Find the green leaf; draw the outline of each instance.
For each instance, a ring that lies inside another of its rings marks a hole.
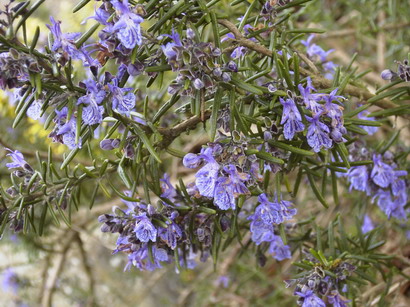
[[[312,156],[315,154],[314,152],[303,149],[296,147],[293,146],[280,141],[270,140],[268,140],[268,143],[275,147],[283,149],[290,152],[294,153],[298,155],[308,156]]]
[[[257,151],[251,150],[245,150],[245,154],[247,155],[251,155],[254,154],[260,159],[270,162],[279,164],[283,164],[285,163],[284,160],[277,158],[273,156],[269,153],[256,150]]]
[[[238,79],[236,77],[232,77],[231,83],[240,88],[248,92],[258,95],[263,95],[263,91],[251,84]]]
[[[91,1],[92,0],[83,0],[81,1],[74,7],[72,12],[75,13],[81,9]]]
[[[309,172],[308,172],[306,168],[306,171],[310,185],[312,189],[312,190],[321,204],[326,208],[330,207],[329,206],[323,196],[318,189],[314,180],[313,175]]]
[[[215,94],[214,98],[214,102],[212,106],[212,111],[210,121],[210,134],[209,132],[210,137],[210,141],[213,142],[215,138],[217,127],[217,121],[221,104],[223,92],[223,88],[218,87]]]
[[[152,155],[158,163],[162,163],[162,162],[158,154],[152,145],[149,139],[143,130],[137,125],[133,125],[133,127],[136,131],[137,134],[148,150]]]

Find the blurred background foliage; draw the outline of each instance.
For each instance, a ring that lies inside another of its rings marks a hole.
[[[264,268],[259,267],[253,251],[242,252],[238,243],[220,255],[220,260],[215,269],[210,261],[199,266],[193,270],[185,270],[176,275],[172,266],[153,272],[139,272],[135,269],[124,273],[125,256],[110,254],[115,245],[113,236],[101,234],[96,218],[99,214],[110,211],[112,206],[121,205],[121,201],[102,188],[97,191],[97,196],[92,211],[86,210],[95,187],[85,182],[81,199],[83,204],[71,229],[67,229],[66,225],[51,225],[42,237],[6,233],[0,244],[0,268],[3,280],[7,279],[6,269],[11,267],[18,281],[18,290],[3,286],[0,290],[0,306],[31,306],[46,305],[53,295],[53,306],[266,306],[296,306],[291,289],[286,289],[283,280],[290,277],[292,260],[277,262],[270,258]],[[340,65],[348,65],[356,52],[358,57],[353,65],[360,72],[369,72],[357,83],[374,90],[387,83],[379,77],[382,70],[386,68],[395,69],[394,61],[405,59],[410,51],[410,4],[408,0],[315,0],[300,11],[294,26],[325,29],[326,33],[315,37],[316,42],[326,49],[336,49],[331,55],[331,60]],[[357,233],[354,216],[362,216],[365,211],[370,213],[376,224],[380,226],[380,237],[387,238],[387,243],[382,247],[381,252],[396,256],[397,271],[410,263],[410,248],[406,234],[410,230],[409,225],[387,220],[378,209],[373,210],[366,204],[360,191],[349,193],[346,187],[339,187],[341,203],[324,212],[309,188],[303,187],[294,202],[297,206],[300,220],[314,220],[318,225],[326,226],[337,211],[342,219],[346,220],[347,233]],[[35,149],[45,153],[50,145],[54,154],[62,156],[67,148],[63,145],[49,143],[48,133],[38,121],[26,120],[16,129],[10,129],[14,116],[13,96],[0,91],[0,140],[3,146],[21,150],[30,159],[34,158]],[[26,25],[28,37],[33,37],[36,25],[40,26],[41,34],[39,46],[47,41],[49,15],[62,22],[63,32],[85,31],[88,25],[80,23],[94,12],[94,1],[75,14],[70,13],[76,2],[69,0],[52,1],[47,0]],[[410,306],[410,283],[400,282],[395,289],[387,294],[387,301],[398,306]],[[199,128],[181,139],[179,146],[186,152],[194,150],[207,142],[208,138]],[[231,1],[221,0],[217,14],[240,18],[251,1],[246,1],[234,7],[229,6]],[[372,306],[376,295],[386,287],[379,279],[375,284],[369,284],[363,295],[362,306]],[[165,162],[174,180],[181,175],[191,179],[193,174],[183,167],[178,159],[168,158]],[[164,93],[154,88],[149,89],[152,107],[156,107],[156,101],[162,101]],[[384,127],[375,136],[367,138],[369,142],[376,142],[391,134],[391,128]],[[4,167],[5,151],[0,148],[0,172],[2,181],[9,174]],[[101,151],[96,139],[90,148],[95,155],[102,158],[110,153]],[[410,137],[407,131],[401,134],[401,143],[410,147]],[[409,124],[397,118],[392,126],[396,128]],[[136,86],[144,84],[143,80],[137,81]],[[88,159],[86,155],[76,158]],[[79,80],[85,76],[76,76]]]

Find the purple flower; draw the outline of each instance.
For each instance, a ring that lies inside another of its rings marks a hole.
[[[320,113],[312,117],[306,116],[306,119],[311,123],[308,129],[307,136],[307,140],[308,144],[312,147],[315,152],[319,152],[323,146],[327,149],[332,148],[332,141],[329,137],[329,130],[328,126],[318,120],[320,119]]]
[[[303,98],[303,100],[305,105],[308,110],[312,111],[313,115],[322,113],[323,111],[323,107],[322,105],[318,103],[322,98],[320,94],[313,93],[311,92],[316,90],[312,87],[312,82],[310,77],[308,77],[307,80],[307,84],[305,88],[300,84],[298,86],[299,91]]]
[[[57,114],[55,119],[56,123],[56,131],[50,134],[51,137],[53,137],[53,141],[62,143],[66,145],[69,149],[73,149],[78,147],[81,148],[81,140],[79,139],[78,145],[76,142],[76,121],[73,115],[69,120],[67,120],[68,112],[68,108],[64,107],[61,111],[55,110],[56,114]]]
[[[107,20],[109,19],[110,15],[111,14],[104,9],[103,10],[103,6],[100,7],[95,10],[95,15],[89,17],[84,20],[92,19],[96,20],[99,23],[103,25],[109,26],[110,24]],[[82,21],[84,22],[86,21]]]
[[[351,184],[349,190],[350,191],[353,189],[360,191],[366,192],[368,196],[369,194],[370,196],[371,189],[370,191],[369,178],[368,170],[367,166],[363,165],[361,166],[356,166],[352,167],[348,170],[347,177]]]
[[[281,261],[285,259],[290,259],[291,257],[290,247],[289,246],[284,244],[280,236],[274,236],[273,240],[270,242],[269,251],[269,252],[276,260]]]
[[[396,73],[389,69],[385,69],[387,70],[383,70],[381,74],[381,78],[385,80],[391,80],[395,77],[397,77],[397,73]]]
[[[307,47],[307,53],[309,57],[315,61],[325,62],[329,54],[335,50],[333,49],[327,51],[324,51],[321,47],[313,43],[312,42],[313,39],[315,35],[311,34],[306,41],[302,40],[301,43]]]
[[[100,148],[104,150],[113,150],[114,148],[118,148],[120,144],[120,139],[105,139],[100,142]]]
[[[214,203],[222,210],[236,209],[235,208],[235,200],[234,196],[233,187],[231,180],[229,177],[219,177],[216,184],[215,188],[214,197]]]
[[[296,292],[295,294],[299,296],[304,299],[303,300],[302,307],[326,307],[325,303],[312,291],[312,290],[308,289],[303,292]]]
[[[55,20],[51,15],[50,17],[51,25],[47,25],[51,32],[54,37],[54,41],[53,45],[51,49],[54,52],[61,48],[64,52],[68,54],[72,59],[77,59],[86,60],[85,54],[83,50],[80,50],[76,47],[75,42],[81,35],[81,33],[67,33],[63,34],[60,26],[61,22]]]
[[[129,113],[135,106],[136,97],[134,93],[131,92],[132,88],[122,88],[118,87],[118,82],[117,78],[113,78],[112,84],[108,84],[108,87],[110,91],[112,98],[112,106],[113,110],[114,110],[121,114],[126,114],[128,115]]]
[[[129,269],[133,265],[142,271],[145,270],[152,271],[158,268],[161,268],[161,262],[168,261],[168,256],[165,250],[161,248],[155,247],[157,246],[152,246],[152,254],[154,263],[151,262],[149,255],[148,248],[148,244],[145,245],[129,254],[128,259],[128,263],[125,268],[125,270]]]
[[[161,184],[162,194],[159,196],[172,200],[177,196],[177,193],[170,181],[170,177],[166,172],[161,180],[160,178]]]
[[[265,194],[260,194],[258,198],[260,204],[255,210],[255,215],[260,216],[260,219],[267,224],[280,224],[287,220],[290,220],[297,212],[296,208],[292,208],[292,203],[288,201],[283,200],[278,203],[274,202],[270,202]]]
[[[183,165],[188,168],[195,168],[199,166],[202,161],[202,160],[201,156],[191,153],[189,153],[185,155],[183,159]]]
[[[173,41],[174,42],[169,42],[165,45],[162,45],[161,48],[168,61],[171,66],[173,66],[172,63],[176,63],[175,62],[177,55],[177,53],[174,48],[174,47],[178,46],[181,47],[182,45],[180,37],[178,33],[173,29],[172,30],[172,35],[165,34],[162,36],[165,36],[170,37]]]
[[[27,116],[35,120],[37,120],[40,118],[42,110],[42,105],[41,101],[37,100],[35,100],[30,106],[27,111]]]
[[[386,188],[393,182],[394,178],[394,173],[393,168],[389,165],[383,162],[382,163],[382,159],[381,155],[374,154],[373,157],[374,166],[371,172],[371,176],[370,176],[374,183],[383,188]]]
[[[244,183],[244,182],[249,179],[250,176],[248,174],[239,172],[238,171],[236,166],[232,164],[229,164],[223,168],[226,173],[229,174],[230,181],[233,188],[233,192],[235,197],[242,194],[247,194],[250,192]]]
[[[357,116],[359,119],[371,121],[375,121],[375,117],[368,117],[367,115],[371,113],[365,109],[364,111],[360,112]],[[378,127],[374,126],[361,126],[360,124],[359,128],[360,127],[366,131],[369,135],[372,135],[378,131]]]
[[[6,163],[6,167],[9,169],[14,168],[25,168],[29,165],[28,164],[24,159],[24,158],[23,154],[19,151],[17,150],[13,151],[7,148],[4,148],[11,153],[7,154],[7,156],[11,157],[12,161],[11,163]]]
[[[368,232],[369,232],[374,229],[374,226],[372,221],[370,217],[366,214],[364,217],[363,222],[361,229],[361,230],[364,234]]]
[[[331,61],[329,61],[323,64],[323,68],[325,72],[325,78],[330,80],[333,79],[334,74],[338,65]]]
[[[374,196],[372,200],[378,198],[377,203],[379,207],[388,217],[388,218],[392,217],[405,220],[407,219],[407,214],[406,210],[404,206],[406,205],[407,201],[407,193],[401,194],[397,197],[393,198],[391,192],[381,189],[380,188]]]
[[[159,232],[159,235],[162,240],[173,250],[176,248],[178,239],[182,238],[182,231],[178,225],[174,222],[173,222],[165,229],[166,228],[161,228]]]
[[[251,219],[250,230],[252,234],[251,238],[253,242],[257,245],[259,245],[263,242],[271,242],[275,236],[274,233],[273,225],[272,224],[270,225],[266,223],[262,220],[260,215],[255,214],[248,217],[249,221]]]
[[[119,20],[113,26],[112,30],[116,32],[119,39],[123,46],[128,49],[133,49],[137,45],[141,46],[142,42],[142,37],[140,24],[143,22],[143,18],[140,16],[132,12],[129,7],[128,0],[124,0],[121,2],[117,0],[114,0],[110,2],[117,11],[120,16]]]
[[[200,195],[207,197],[213,197],[215,192],[215,187],[217,182],[220,166],[213,157],[211,148],[207,148],[200,156],[208,163],[199,170],[195,175],[196,179],[195,183],[199,191]]]
[[[138,239],[142,242],[147,242],[149,241],[156,242],[157,230],[150,220],[146,215],[146,213],[143,213],[137,217],[137,222],[134,230]]]
[[[295,133],[303,131],[305,127],[302,122],[302,118],[300,113],[293,99],[289,98],[285,100],[280,97],[280,101],[283,106],[283,112],[281,122],[281,124],[284,124],[284,135],[285,139],[289,140],[293,139]]]
[[[92,125],[101,123],[103,118],[104,107],[99,105],[104,99],[106,95],[106,93],[100,84],[92,79],[89,79],[84,82],[87,90],[87,94],[79,98],[76,105],[82,104],[86,105],[82,111],[82,119],[86,125]]]
[[[334,291],[331,291],[330,295],[326,296],[328,297],[328,302],[334,305],[332,306],[334,307],[348,307],[347,303],[351,301],[349,300],[348,300],[341,296],[337,290],[332,290]]]

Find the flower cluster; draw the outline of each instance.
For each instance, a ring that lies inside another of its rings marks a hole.
[[[312,42],[315,36],[314,34],[311,34],[306,41],[302,39],[301,43],[306,47],[308,57],[313,61],[318,64],[321,64],[324,72],[327,79],[333,79],[333,75],[336,69],[337,65],[331,61],[328,61],[327,58],[330,53],[334,51],[334,49],[329,49],[331,50],[325,51],[323,48],[316,44]]]
[[[290,219],[295,215],[297,211],[291,202],[283,200],[275,202],[270,202],[266,194],[260,194],[258,198],[259,205],[256,208],[254,214],[247,218],[251,221],[250,226],[250,230],[252,234],[252,239],[258,246],[263,242],[269,242],[269,254],[279,261],[286,259],[291,257],[290,247],[284,244],[282,238],[274,233],[279,231],[274,226],[281,224]]]
[[[363,165],[351,167],[345,175],[350,183],[350,191],[352,189],[364,192],[369,196],[372,196],[372,201],[377,203],[379,207],[389,218],[392,217],[399,219],[407,219],[408,209],[405,208],[408,198],[408,185],[406,181],[403,177],[407,175],[407,171],[398,169],[397,165],[394,161],[391,152],[386,152],[383,156],[375,153],[371,156],[367,150],[361,150],[355,159],[367,159],[372,158],[374,165]],[[356,152],[353,148],[351,152]]]
[[[203,89],[209,91],[214,91],[215,87],[215,82],[220,81],[230,82],[231,78],[230,72],[237,71],[236,63],[231,62],[222,67],[219,63],[221,55],[221,50],[210,43],[201,42],[197,42],[194,31],[190,29],[187,29],[185,38],[182,41],[179,34],[173,30],[172,35],[163,35],[160,37],[169,37],[172,41],[161,46],[162,51],[173,71],[178,72],[176,79],[169,85],[168,92],[171,94],[179,93],[185,96],[194,96],[195,90],[199,90]]]
[[[316,93],[315,89],[312,85],[309,77],[305,88],[300,83],[298,87],[301,97],[294,97],[292,93],[288,91],[288,95],[287,99],[279,98],[283,108],[281,123],[284,129],[284,138],[288,140],[292,140],[298,132],[303,132],[305,129],[305,123],[308,123],[306,138],[309,145],[315,152],[319,152],[323,148],[328,149],[332,147],[334,143],[346,142],[343,136],[347,132],[344,126],[343,111],[341,104],[344,97],[337,95],[338,89],[333,90],[330,94]],[[301,112],[300,102],[312,116],[308,116]]]
[[[352,275],[356,268],[354,265],[340,259],[332,260],[326,265],[320,262],[308,252],[304,251],[306,259],[303,262],[314,267],[302,277],[297,279],[289,280],[285,282],[288,288],[289,287],[296,284],[294,295],[298,296],[298,304],[305,307],[327,306],[325,303],[326,300],[335,307],[347,307],[348,300],[341,295],[340,292],[346,292],[347,289],[346,278]],[[326,271],[330,271],[332,274],[327,274]]]
[[[23,83],[29,80],[29,73],[39,73],[41,70],[36,60],[30,56],[20,53],[14,49],[10,49],[10,52],[4,52],[0,53],[0,89],[4,90],[8,89],[12,89],[16,87],[20,87]]]
[[[236,199],[241,195],[246,195],[250,193],[247,184],[252,179],[250,174],[238,170],[240,160],[235,163],[235,157],[244,156],[243,150],[235,155],[234,151],[228,157],[233,160],[229,161],[223,159],[229,146],[225,146],[217,143],[213,143],[207,148],[203,148],[200,154],[189,153],[184,157],[183,162],[184,166],[190,168],[196,168],[202,164],[204,165],[197,171],[196,175],[195,186],[200,196],[212,199],[215,206],[222,210],[235,209]]]

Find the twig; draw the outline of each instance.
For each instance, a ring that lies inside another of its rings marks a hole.
[[[45,286],[44,296],[42,297],[41,306],[44,307],[52,307],[52,298],[54,293],[56,289],[56,284],[61,273],[62,273],[63,269],[69,249],[76,236],[76,232],[71,230],[67,230],[65,237],[65,243],[63,246],[63,252],[58,258],[53,272],[51,272],[49,279],[46,281]]]
[[[79,248],[80,253],[84,268],[88,278],[89,282],[89,291],[87,299],[87,302],[86,306],[91,307],[95,305],[95,294],[94,279],[92,270],[87,258],[86,252],[84,248],[83,241],[82,241],[79,233],[77,233],[75,237],[75,239]]]

